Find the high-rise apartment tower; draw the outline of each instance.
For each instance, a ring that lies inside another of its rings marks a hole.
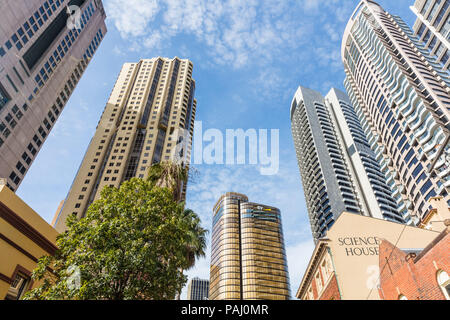
[[[106,17],[101,0],[28,0],[26,1],[0,1],[0,173],[0,177],[7,178],[7,186],[15,192],[20,184],[61,112],[106,33],[105,19]]]
[[[100,120],[68,195],[56,219],[55,228],[60,231],[66,230],[65,221],[69,215],[76,215],[79,219],[84,216],[89,205],[100,196],[101,189],[106,186],[119,187],[121,183],[134,177],[147,178],[149,168],[152,164],[164,161],[173,161],[185,166],[189,165],[196,106],[196,102],[194,98],[195,82],[192,78],[193,65],[190,61],[177,58],[170,59],[158,58],[142,60],[137,63],[127,63],[123,66]],[[186,184],[182,190],[185,195]]]
[[[433,62],[433,58],[402,20],[398,17],[391,15],[375,2],[365,0],[360,2],[347,25],[342,44],[342,57],[347,77],[344,84],[370,145],[373,150],[390,187],[397,203],[405,203],[399,209],[405,218],[412,217],[413,223],[419,223],[430,208],[428,201],[431,197],[441,196],[450,204],[450,167],[445,156],[450,150],[450,91],[444,71],[440,65]]]
[[[210,279],[210,300],[286,300],[290,298],[290,288],[288,271],[281,220],[280,211],[276,208],[249,202],[247,196],[237,193],[227,193],[220,198],[214,207]]]
[[[379,170],[379,165],[363,131],[353,108],[346,94],[336,89],[332,89],[325,98],[319,92],[299,86],[292,103],[291,112],[292,132],[299,165],[306,202],[313,235],[315,241],[324,236],[343,211],[403,223],[403,217],[398,213],[397,204],[391,196],[391,191],[386,184],[386,180]]]

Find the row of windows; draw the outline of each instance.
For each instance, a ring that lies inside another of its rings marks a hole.
[[[85,24],[81,23],[81,28],[79,31],[75,29],[73,30],[69,30],[68,34],[63,38],[53,53],[53,54],[35,76],[35,80],[38,86],[35,88],[34,93],[37,94],[40,87],[41,89],[47,81],[59,62],[63,59],[65,55],[77,39],[84,27],[87,22],[92,16],[95,10],[91,2],[83,13],[81,17]],[[99,38],[101,34],[100,42],[102,37],[103,39],[101,29],[96,35],[93,40],[86,52],[89,54],[93,53],[93,43],[96,49],[99,43],[98,36]],[[86,57],[84,61],[87,61]]]
[[[22,112],[17,106],[18,105],[14,105],[11,110],[11,112],[6,115],[4,119],[4,122],[0,120],[0,135],[3,136],[3,140],[0,141],[0,148],[4,142],[9,136],[11,134],[11,130],[13,130],[16,126],[19,120],[23,117],[23,113]],[[29,109],[28,108],[28,104],[24,104],[22,108],[24,112]],[[8,123],[9,127],[7,125]]]
[[[6,91],[0,83],[0,113],[1,111],[10,99],[10,98]]]
[[[32,139],[34,143],[38,148],[42,145],[42,138],[44,141],[48,134],[53,124],[56,120],[56,118],[64,106],[63,102],[60,100],[62,99],[67,102],[67,98],[63,91],[60,94],[61,98],[57,98],[56,103],[48,113],[46,118],[43,120],[43,124],[47,131],[41,126],[37,129],[40,136],[34,135]],[[15,166],[18,171],[12,171],[9,177],[12,182],[17,186],[20,182],[20,178],[19,173],[23,176],[26,171],[25,165],[20,162]],[[26,151],[22,154],[22,158],[29,167],[32,161],[32,157],[36,155],[37,150],[31,142],[27,148],[32,156],[29,155]],[[13,106],[11,110],[18,119],[22,118],[23,114],[17,106]],[[25,112],[28,110],[28,105],[24,104],[22,108]],[[0,142],[0,148],[2,143]],[[81,66],[78,67],[81,69]],[[67,92],[67,85],[66,90]]]
[[[17,30],[18,31],[11,36],[10,40],[6,41],[5,46],[8,51],[14,46],[20,51],[28,42],[34,35],[53,14],[62,4],[65,0],[48,0],[43,3],[43,5]],[[4,56],[6,53],[5,49],[0,45],[0,57]]]
[[[20,183],[21,179],[19,175],[24,175],[27,169],[22,163],[20,160],[16,165],[17,173],[16,171],[12,171],[9,177],[9,178],[16,186]],[[32,161],[30,156],[25,152],[24,152],[22,156],[22,159],[29,165]],[[41,146],[42,142],[38,135],[34,135],[33,138],[33,142],[39,147]],[[28,146],[28,150],[32,153],[33,157],[35,155],[37,151],[32,144],[31,142]],[[38,130],[43,140],[47,135],[47,134],[41,126]],[[13,190],[16,188],[12,188]]]
[[[440,10],[439,8],[442,2],[441,0],[436,0],[429,14],[427,16],[427,11],[430,5],[429,1],[425,4],[421,12],[421,13],[426,19],[427,20],[432,23],[432,25],[436,28],[438,28],[440,23],[447,12],[447,8],[448,9],[450,4],[448,0],[444,0],[443,5]],[[444,26],[449,23],[449,18],[447,18],[447,20],[444,24]],[[435,16],[436,16],[436,20],[433,23],[433,20]],[[439,12],[437,16],[435,15],[439,9]]]

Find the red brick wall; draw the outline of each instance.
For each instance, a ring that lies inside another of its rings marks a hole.
[[[319,300],[341,300],[337,280],[335,274],[333,274],[332,278],[329,282],[327,286],[324,290]]]
[[[312,289],[314,298],[314,300],[317,300],[318,298],[318,290],[315,280],[315,274],[314,274],[311,284]]]
[[[417,274],[419,275],[422,285],[419,290],[423,299],[427,299],[434,300],[438,299],[440,300],[445,298],[437,282],[437,274],[438,270],[442,270],[450,274],[450,234],[448,234],[429,251],[425,255],[419,259],[415,265]]]
[[[398,300],[399,293],[405,296],[410,300],[441,300],[445,298],[437,282],[437,274],[438,270],[443,270],[450,274],[450,234],[448,234],[437,243],[428,251],[423,256],[416,259],[409,257],[407,262],[407,254],[394,246],[384,239],[379,248],[380,253],[379,257],[380,269],[380,287],[379,292],[381,297],[387,300]],[[389,258],[388,263],[386,263],[386,258]]]
[[[404,295],[411,300],[417,299],[419,293],[417,289],[419,285],[411,269],[414,265],[411,266],[410,263],[406,262],[406,253],[395,247],[389,242],[384,239],[380,245],[379,252],[380,274],[380,298],[387,300],[397,300],[399,296],[399,293]],[[386,258],[389,258],[388,263],[386,263]]]

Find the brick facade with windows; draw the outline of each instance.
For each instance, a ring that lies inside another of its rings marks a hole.
[[[380,282],[379,294],[382,299],[389,300],[405,299],[412,300],[442,300],[449,299],[448,294],[450,290],[450,282],[447,277],[450,272],[450,227],[448,227],[423,250],[403,249],[398,248],[388,241],[383,240],[380,246],[379,252]]]
[[[338,286],[337,280],[335,275],[333,275],[324,291],[322,293],[319,299],[320,300],[341,300],[341,298]]]

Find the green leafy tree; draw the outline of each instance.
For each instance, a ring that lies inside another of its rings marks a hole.
[[[183,214],[187,224],[188,224],[188,240],[185,245],[185,249],[187,262],[187,266],[184,268],[187,270],[194,267],[196,259],[200,258],[205,257],[206,243],[206,236],[208,231],[201,226],[201,220],[195,212],[190,209],[186,209]]]
[[[201,220],[195,212],[190,209],[186,209],[183,214],[187,225],[188,225],[188,237],[183,249],[185,253],[186,260],[186,264],[181,271],[188,270],[194,267],[196,260],[200,258],[205,257],[206,243],[206,236],[209,231],[201,227]],[[176,296],[176,300],[180,300],[181,294],[181,289]]]
[[[192,255],[197,256],[204,254],[205,241],[201,236],[203,232],[200,226],[200,219],[191,211],[185,211],[183,205],[175,201],[171,189],[158,187],[153,182],[134,178],[122,184],[120,188],[106,187],[101,191],[101,197],[90,206],[85,217],[79,221],[73,216],[67,220],[68,231],[60,235],[57,240],[58,252],[53,256],[40,258],[37,268],[33,272],[33,279],[40,281],[40,286],[27,293],[24,299],[152,299],[156,300],[173,299],[181,291],[187,280],[182,271],[192,265]]]
[[[193,177],[195,170],[174,162],[170,161],[166,161],[154,164],[149,168],[148,177],[147,179],[152,183],[159,187],[168,188],[172,191],[173,195],[175,201],[180,202],[184,202],[182,191],[183,193],[183,188],[187,183],[189,179]]]
[[[183,166],[179,164],[169,161],[164,161],[166,162],[156,163],[149,168],[148,180],[156,186],[161,187],[169,188],[172,192],[174,200],[181,203],[184,199],[182,197],[182,188],[187,182],[189,178],[189,168]],[[189,209],[186,209],[183,214],[188,227],[188,232],[189,236],[183,248],[187,262],[181,271],[188,270],[195,266],[195,263],[197,259],[205,256],[207,230],[201,227],[201,220],[195,212]],[[177,299],[180,300],[181,290],[177,293]]]

